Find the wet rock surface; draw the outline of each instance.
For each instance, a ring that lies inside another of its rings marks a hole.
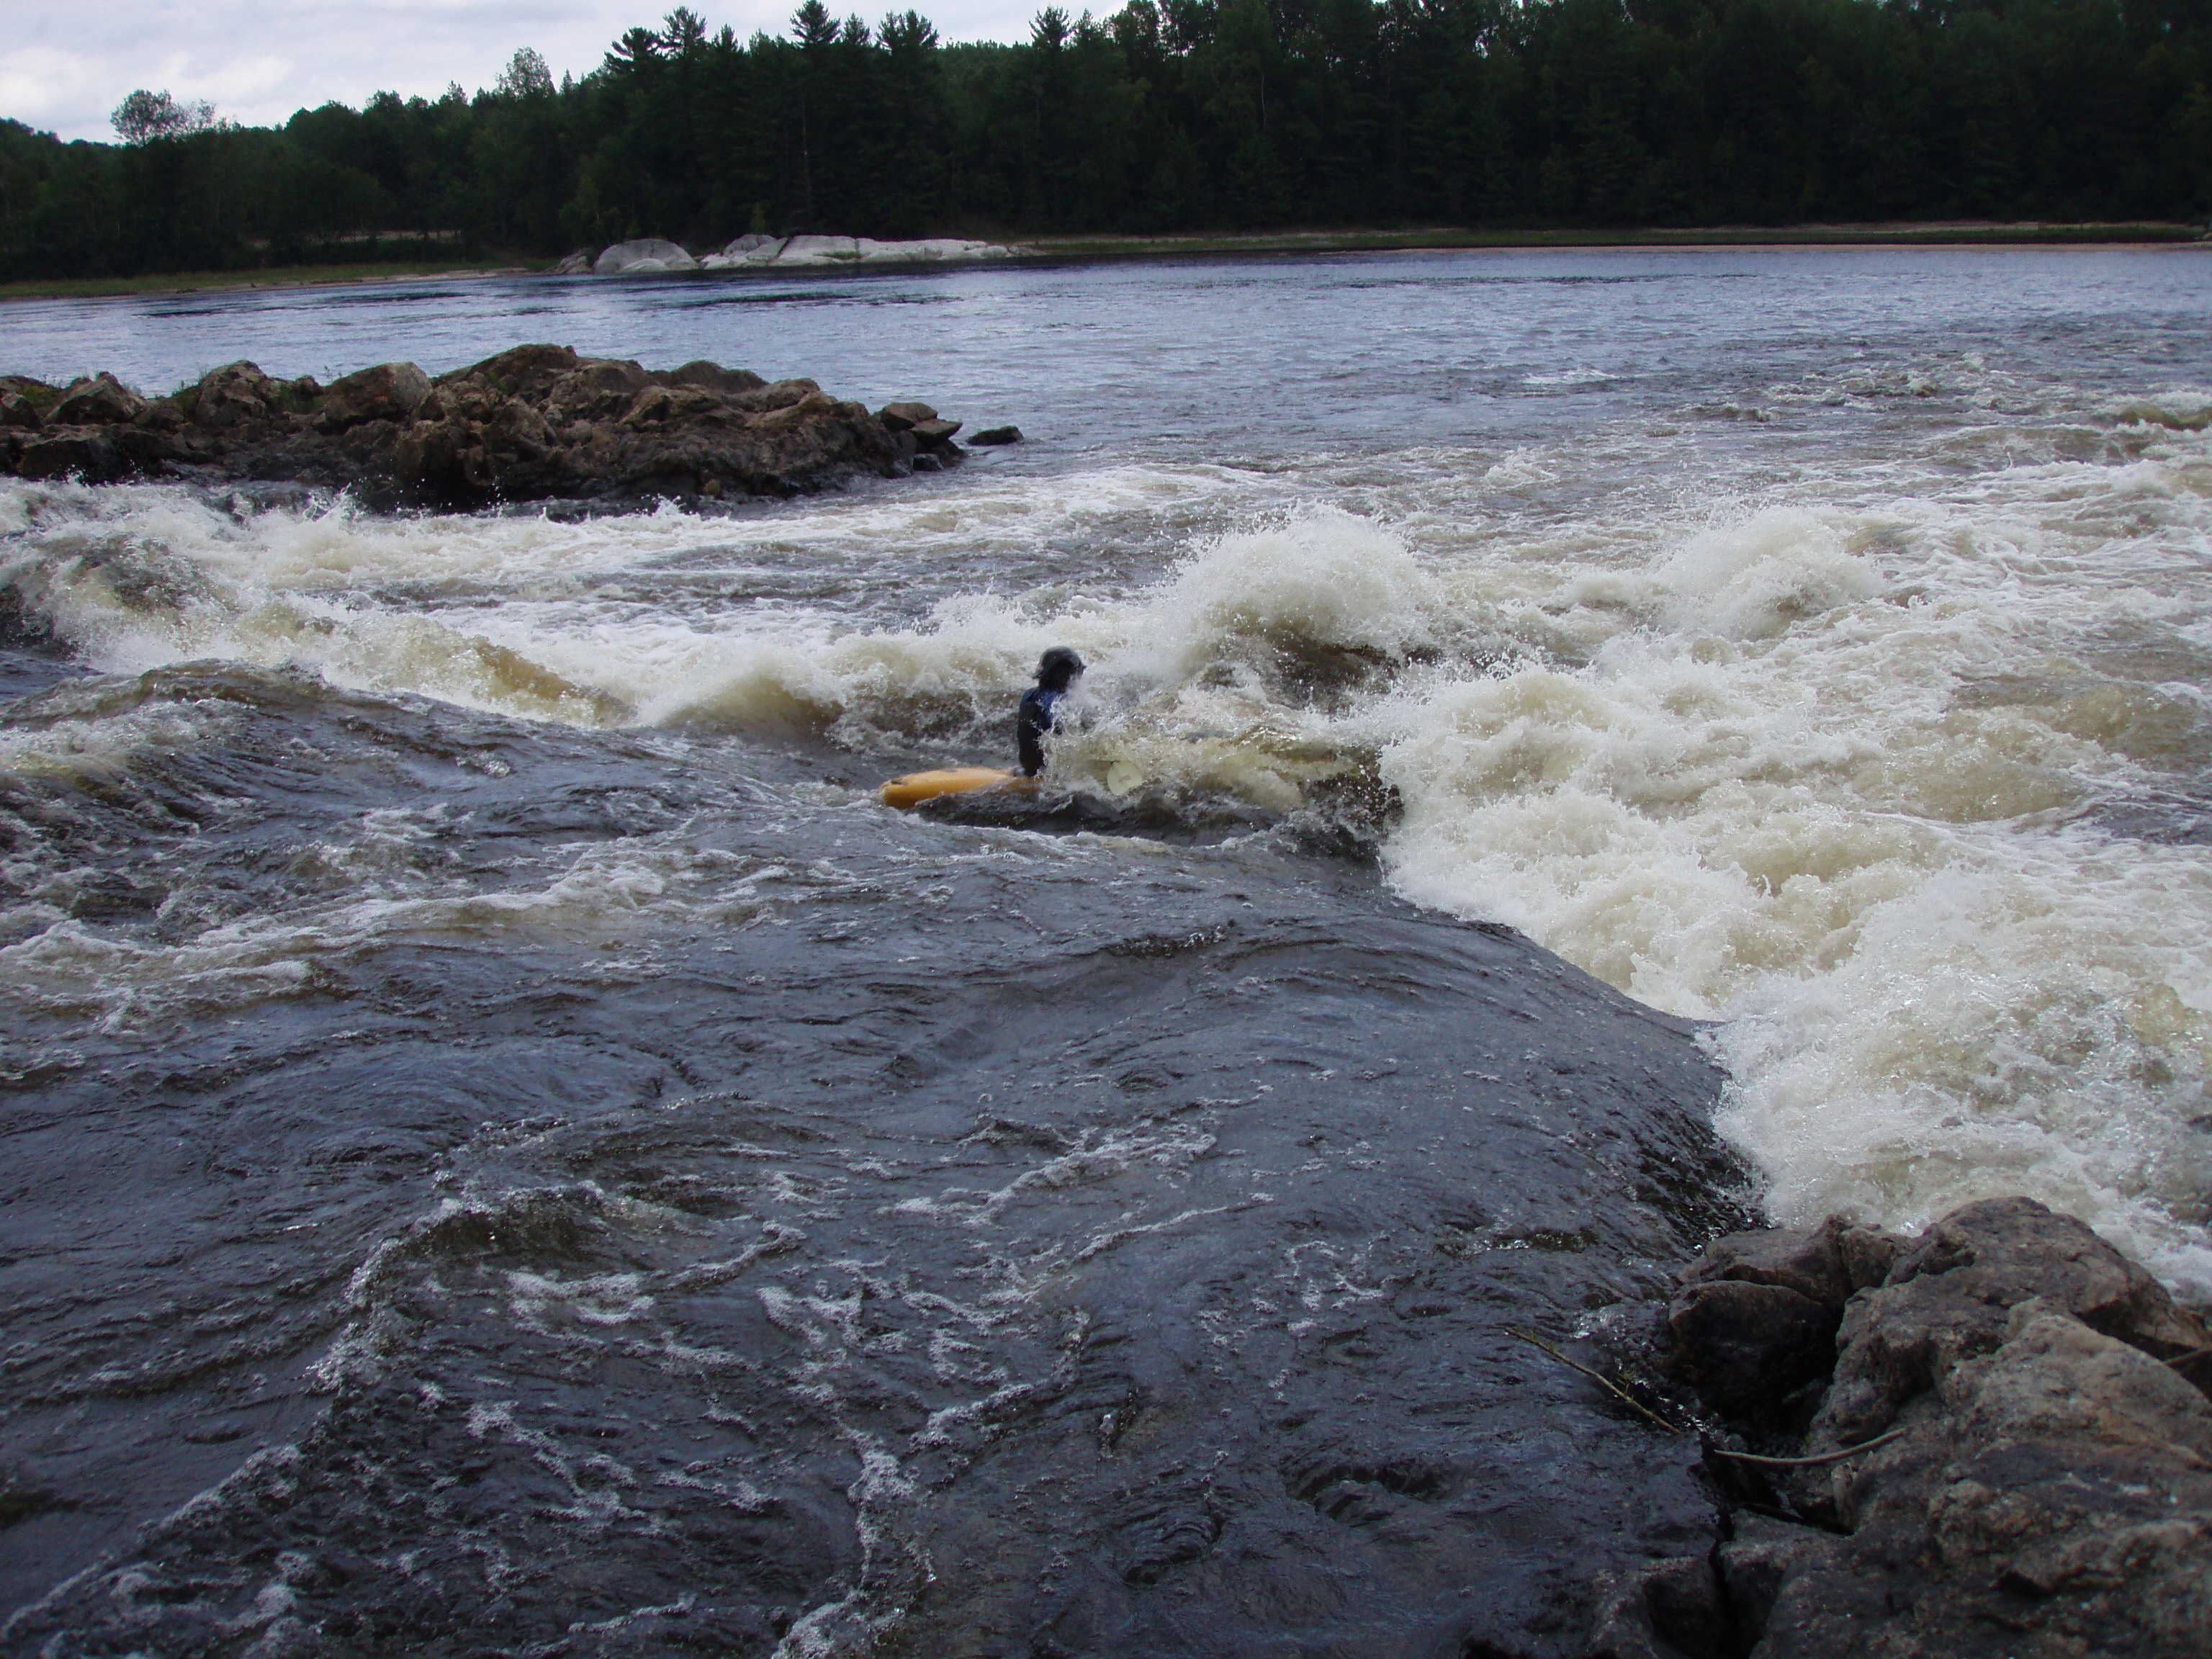
[[[1580,1659],[1606,1577],[1702,1548],[1714,1522],[1690,1443],[1660,1433],[1528,1343],[1662,1295],[1702,1240],[1743,1218],[1725,1200],[1741,1176],[1708,1127],[1718,1078],[1686,1024],[1646,1011],[1511,934],[1423,915],[1387,896],[1367,868],[1243,839],[1200,849],[929,822],[828,792],[817,759],[638,734],[581,732],[334,690],[299,675],[204,666],[67,680],[7,711],[23,743],[158,738],[129,762],[42,772],[3,802],[46,905],[107,908],[131,955],[40,1000],[8,981],[16,1036],[0,1269],[27,1356],[1,1435],[9,1653],[799,1654],[1514,1656]],[[383,874],[365,899],[343,872],[374,857]]]
[[[2202,1656],[2212,1638],[2212,1335],[2137,1265],[2078,1221],[2023,1197],[1968,1205],[1911,1241],[1845,1223],[1726,1237],[1708,1247],[1668,1307],[1666,1325],[1678,1372],[1772,1456],[1762,1462],[1713,1449],[1707,1465],[1731,1507],[1712,1552],[1644,1571],[1628,1584],[1601,1631],[1596,1650],[1619,1659],[1756,1656],[1756,1659],[1976,1659],[2027,1655]],[[1794,1419],[1806,1428],[1781,1444],[1772,1431]]]
[[[356,488],[374,504],[465,506],[553,498],[783,495],[823,488],[859,473],[892,477],[957,462],[957,421],[895,418],[830,396],[810,379],[775,381],[706,362],[656,372],[626,360],[584,358],[565,347],[532,344],[433,379],[410,362],[373,365],[324,387],[311,378],[277,380],[246,362],[221,367],[168,398],[146,400],[105,374],[61,388],[15,376],[0,382],[0,471],[29,478],[258,480]]]

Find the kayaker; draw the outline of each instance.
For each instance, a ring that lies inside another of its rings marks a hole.
[[[1036,672],[1036,684],[1024,694],[1020,703],[1017,723],[1017,742],[1020,770],[1024,775],[1036,776],[1045,765],[1044,739],[1058,723],[1061,704],[1085,669],[1080,655],[1066,647],[1054,647],[1042,653]]]

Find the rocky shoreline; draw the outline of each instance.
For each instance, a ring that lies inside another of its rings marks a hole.
[[[1711,1243],[1683,1276],[1660,1339],[1672,1370],[1724,1426],[1705,1431],[1704,1468],[1723,1508],[1710,1551],[1656,1563],[1624,1583],[1592,1642],[1592,1659],[1831,1659],[1857,1653],[1899,1659],[2002,1659],[2030,1655],[2201,1656],[2212,1636],[2212,1333],[2142,1269],[2079,1221],[2023,1197],[1968,1205],[1912,1239],[1830,1219],[1817,1228],[1733,1234]]]
[[[532,343],[434,378],[410,362],[360,369],[325,387],[311,377],[278,379],[243,361],[216,368],[169,396],[147,399],[105,373],[59,387],[20,375],[0,376],[0,474],[104,483],[131,478],[280,482],[359,489],[374,504],[468,507],[530,500],[787,495],[823,489],[860,473],[890,478],[957,465],[966,453],[953,441],[962,424],[918,402],[893,402],[877,410],[832,397],[807,378],[775,380],[702,361],[658,372],[627,360],[583,357],[567,347]],[[977,443],[1014,442],[1021,434],[1010,426],[977,434]]]
[[[992,243],[947,238],[885,241],[848,235],[811,234],[775,236],[755,233],[738,237],[722,247],[695,254],[679,244],[662,238],[645,238],[618,243],[599,251],[580,248],[555,265],[553,275],[646,276],[675,272],[744,269],[971,264],[1012,258],[1020,250]]]

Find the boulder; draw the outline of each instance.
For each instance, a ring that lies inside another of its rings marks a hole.
[[[617,417],[632,405],[639,393],[654,382],[635,362],[625,360],[595,360],[583,362],[552,383],[542,400],[547,417],[557,425]]]
[[[860,258],[856,239],[847,235],[795,235],[783,244],[775,260],[777,264],[793,265],[856,263]]]
[[[594,257],[589,249],[579,249],[561,259],[553,269],[553,274],[565,276],[591,273],[594,265]]]
[[[120,384],[112,374],[104,372],[74,383],[66,390],[50,412],[48,422],[55,426],[122,424],[134,420],[145,410],[145,401]]]
[[[240,425],[258,422],[283,411],[290,401],[285,384],[264,374],[253,362],[240,360],[210,371],[179,397],[193,424],[210,433],[222,433]]]
[[[173,396],[148,400],[134,423],[161,434],[175,432],[185,423],[184,410]]]
[[[932,418],[915,422],[911,429],[917,441],[925,448],[936,448],[946,446],[963,423],[956,421]]]
[[[1838,1312],[1793,1289],[1781,1285],[1721,1280],[1690,1287],[1670,1305],[1667,1324],[1676,1371],[1690,1381],[1706,1402],[1725,1414],[1766,1427],[1778,1426],[1800,1389],[1826,1378],[1833,1367]]]
[[[726,368],[704,360],[697,360],[653,377],[669,386],[692,386],[723,395],[737,396],[759,391],[768,384],[760,375],[744,369]]]
[[[124,459],[109,434],[97,429],[84,429],[33,439],[24,444],[14,459],[13,470],[22,477],[34,479],[75,477],[88,483],[109,482],[125,475],[127,469]]]
[[[1815,1228],[1772,1230],[1726,1236],[1708,1245],[1685,1279],[1689,1286],[1719,1281],[1736,1281],[1787,1288],[1829,1309],[1839,1317],[1844,1303],[1859,1291],[1881,1284],[1911,1242],[1902,1237],[1852,1224],[1839,1217],[1832,1217]]]
[[[2032,1298],[2160,1359],[2212,1346],[2203,1323],[2179,1308],[2149,1274],[2078,1220],[2022,1196],[1972,1204],[1938,1222],[1899,1258],[1881,1286],[1852,1301],[1841,1322],[1834,1381],[1812,1434],[1816,1450],[1860,1442],[1888,1428],[1908,1401],[1940,1385],[1954,1366],[1995,1349],[2004,1340],[2010,1310]]]
[[[679,245],[662,239],[647,238],[617,244],[603,250],[593,263],[592,270],[599,275],[647,274],[658,271],[690,270],[697,268],[696,260]]]
[[[1023,441],[1024,435],[1017,426],[1009,424],[983,429],[971,435],[970,443],[976,446],[991,447],[1008,445]]]
[[[392,362],[354,372],[337,380],[326,389],[313,416],[319,429],[331,433],[370,420],[402,420],[413,414],[428,398],[432,388],[428,375],[411,362]]]
[[[1726,1652],[1780,1659],[1879,1653],[1886,1659],[2002,1659],[2030,1654],[2202,1655],[2212,1621],[2212,1401],[2187,1375],[2212,1334],[2142,1268],[2081,1223],[2022,1197],[1966,1206],[1911,1242],[1832,1218],[1820,1227],[1730,1236],[1707,1247],[1668,1310],[1676,1363],[1731,1419],[1758,1428],[1772,1421],[1771,1401],[1807,1373],[1821,1329],[1833,1334],[1834,1365],[1801,1455],[1822,1461],[1767,1470],[1715,1449],[1707,1458],[1718,1487],[1758,1504],[1727,1516],[1712,1553],[1654,1565],[1620,1588],[1600,1613],[1598,1652],[1648,1656]]]
[[[2152,1659],[2197,1659],[2212,1630],[2212,1401],[2142,1350],[2030,1297],[2005,1315],[1996,1346],[1951,1369],[1899,1442],[1847,1463],[1828,1476],[1846,1539],[1825,1557],[1783,1573],[1766,1616],[1759,1659],[1814,1659],[1864,1649],[1869,1635],[1897,1659],[2006,1659],[2022,1653],[2104,1653]]]
[[[758,255],[772,259],[784,240],[758,233],[750,233],[735,239],[725,246],[721,252],[722,257],[732,261],[746,260]]]
[[[29,398],[14,392],[0,392],[0,427],[36,431],[42,424],[38,407]]]
[[[908,430],[921,422],[938,419],[935,410],[925,404],[911,401],[887,403],[878,412],[878,416],[887,427],[895,431]]]

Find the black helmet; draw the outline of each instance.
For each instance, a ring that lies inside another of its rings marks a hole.
[[[1036,672],[1037,684],[1048,690],[1063,690],[1086,669],[1085,662],[1074,650],[1063,647],[1054,647],[1045,651],[1040,659]]]

